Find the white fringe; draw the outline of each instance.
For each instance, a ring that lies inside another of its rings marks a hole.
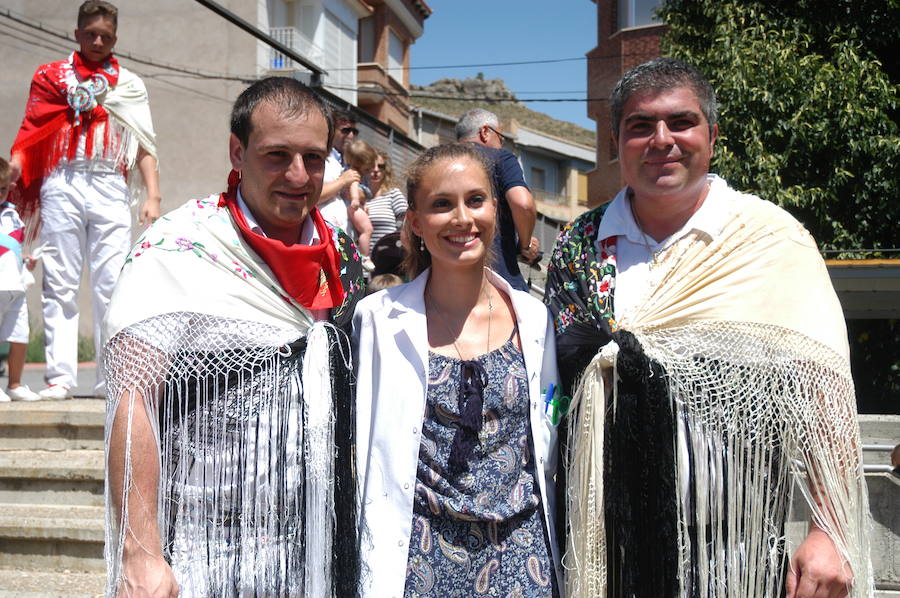
[[[793,547],[785,546],[784,526],[788,520],[795,479],[812,511],[815,524],[826,531],[855,577],[849,598],[869,598],[875,594],[868,542],[869,514],[852,382],[847,361],[823,345],[793,331],[771,325],[731,322],[703,322],[679,327],[633,330],[648,356],[663,365],[676,409],[679,577],[682,597],[692,595],[693,589],[706,598],[778,598]],[[615,379],[604,378],[604,371],[615,371],[616,351],[613,343],[603,348],[584,371],[571,406],[567,462],[568,540],[564,563],[568,596],[575,598],[606,597],[607,554],[603,498],[605,408],[616,409]],[[692,546],[692,529],[698,542]]]
[[[121,505],[126,505],[135,492],[132,443],[134,406],[142,394],[158,449],[160,479],[158,496],[144,498],[155,502],[163,543],[174,522],[173,570],[185,596],[236,596],[248,592],[268,596],[290,596],[306,583],[311,584],[306,596],[331,596],[331,560],[333,536],[332,490],[333,420],[330,398],[327,332],[323,325],[312,330],[303,363],[304,389],[300,389],[299,364],[290,363],[288,345],[299,332],[198,314],[178,313],[151,318],[121,331],[106,345],[110,399],[107,412],[107,447],[121,400],[128,402],[125,453],[125,474]],[[107,479],[107,530],[105,551],[108,565],[107,598],[115,598],[123,580],[122,557],[125,538],[129,531],[128,510],[115,510]],[[241,372],[227,388],[220,377],[227,372]],[[304,439],[303,415],[313,424]],[[166,433],[161,435],[158,420],[166,422]],[[194,404],[184,393],[194,391]],[[304,449],[312,456],[304,462]],[[301,553],[303,539],[309,543]]]
[[[306,489],[306,557],[305,596],[331,596],[331,564],[334,529],[333,495],[334,417],[331,401],[323,401],[321,397],[329,397],[331,388],[327,324],[318,323],[310,329],[307,338],[307,350],[303,365],[304,403],[307,424],[306,447],[307,460],[305,485]]]
[[[600,350],[587,367],[576,389],[569,410],[568,449],[565,457],[568,477],[566,495],[568,514],[567,544],[562,563],[566,573],[566,594],[572,598],[605,598],[607,587],[606,537],[604,509],[604,442],[606,409],[608,392],[605,377],[611,371],[614,375],[618,349],[616,342],[610,342]],[[615,392],[616,385],[613,379],[611,387]],[[611,407],[615,408],[615,395]]]

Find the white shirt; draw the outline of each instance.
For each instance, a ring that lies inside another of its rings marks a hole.
[[[243,199],[240,189],[238,187],[237,196],[237,204],[243,215],[250,231],[267,238],[269,237],[263,230]],[[320,239],[313,219],[307,216],[303,223],[298,241],[299,244],[306,245],[313,245],[319,243]],[[329,320],[330,310],[326,308],[324,309],[314,309],[310,311],[314,319],[318,321],[324,321]]]
[[[347,206],[339,191],[335,197],[327,201],[322,203],[318,206],[321,214],[326,221],[346,232],[348,229],[349,220]],[[328,183],[332,182],[338,179],[345,169],[341,153],[333,147],[328,157],[326,158],[323,182]]]
[[[402,598],[411,537],[418,460],[428,384],[428,345],[424,290],[431,270],[427,270],[411,282],[371,295],[358,302],[354,316],[354,365],[357,376],[356,458],[360,487],[361,558],[367,573],[363,575],[360,594],[365,598]],[[546,409],[543,393],[550,383],[558,382],[553,324],[543,303],[526,293],[512,289],[498,274],[488,271],[491,281],[510,298],[515,314],[528,381],[531,446],[535,459],[535,474],[544,507],[544,523],[549,532],[553,562],[560,566],[553,515],[555,511],[556,430]]]
[[[595,243],[613,236],[617,236],[616,257],[617,268],[614,296],[615,319],[620,320],[622,316],[644,302],[663,274],[664,269],[653,270],[650,266],[655,253],[661,258],[667,249],[685,236],[695,231],[712,239],[720,233],[729,209],[729,204],[721,200],[716,192],[727,188],[727,183],[716,175],[708,174],[710,189],[706,199],[680,230],[659,242],[641,231],[634,219],[627,187],[618,193],[606,211],[599,226]]]
[[[31,277],[29,272],[23,268],[21,254],[16,252],[11,249],[7,249],[0,254],[0,291],[25,292],[26,284]],[[16,231],[25,227],[13,204],[5,201],[0,208],[0,232],[6,235],[10,235]],[[21,251],[21,244],[18,249]]]

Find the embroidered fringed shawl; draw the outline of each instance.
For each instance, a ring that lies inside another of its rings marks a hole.
[[[570,386],[589,360],[576,386],[568,421],[567,473],[567,587],[569,596],[705,597],[778,597],[782,593],[787,567],[785,530],[795,478],[817,525],[827,532],[856,578],[850,596],[872,596],[873,581],[868,548],[868,502],[862,470],[859,434],[842,312],[812,237],[792,217],[772,204],[734,191],[718,180],[706,201],[731,201],[734,208],[720,235],[713,240],[691,232],[663,254],[663,278],[637,310],[614,321],[615,238],[604,240],[598,253],[594,240],[603,210],[589,212],[562,232],[548,270],[547,301],[556,321],[561,369],[567,361]]]
[[[14,192],[14,200],[27,227],[27,237],[32,240],[38,229],[40,206],[40,190],[44,180],[61,162],[75,160],[80,141],[83,136],[83,160],[112,162],[126,174],[133,205],[139,200],[141,177],[133,176],[140,147],[156,158],[156,139],[153,127],[146,88],[140,78],[126,68],[120,67],[113,57],[102,67],[114,82],[95,97],[93,109],[76,113],[69,103],[69,95],[80,82],[76,73],[78,54],[74,53],[66,60],[45,64],[38,68],[33,77],[23,121],[10,154],[19,154],[23,170]]]
[[[309,312],[286,294],[269,268],[248,246],[231,219],[228,207],[215,196],[190,202],[156,222],[137,242],[127,259],[106,320],[105,364],[108,372],[107,448],[115,424],[125,424],[125,477],[121,495],[112,496],[114,485],[107,479],[107,596],[114,597],[123,577],[122,548],[130,527],[128,501],[155,501],[162,548],[185,595],[217,597],[238,595],[343,597],[355,594],[359,571],[356,532],[356,496],[352,465],[353,419],[348,339],[345,332],[361,290],[362,272],[356,251],[343,233],[331,231],[340,256],[340,282],[347,294],[333,310],[334,323],[314,322]],[[158,452],[159,490],[156,496],[133,496],[136,487],[131,440],[135,414],[149,413]],[[144,410],[135,410],[136,401],[143,401]]]

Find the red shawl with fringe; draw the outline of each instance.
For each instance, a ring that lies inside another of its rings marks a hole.
[[[62,159],[73,160],[76,156],[79,137],[85,133],[85,156],[94,156],[94,133],[100,125],[108,121],[110,113],[98,102],[91,111],[81,112],[76,120],[76,113],[69,105],[68,96],[73,70],[80,80],[87,80],[96,74],[104,77],[111,88],[118,82],[119,66],[117,59],[112,55],[103,63],[85,60],[77,51],[69,59],[42,65],[34,72],[24,119],[10,152],[12,156],[18,155],[22,170],[15,189],[15,202],[19,208],[21,217],[30,226],[38,214],[40,190],[44,179]],[[106,126],[103,138],[104,151],[111,145],[110,131]]]

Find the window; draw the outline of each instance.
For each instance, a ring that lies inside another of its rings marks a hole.
[[[654,11],[662,4],[661,0],[618,0],[618,29],[624,29],[649,25],[662,24],[655,16]]]
[[[544,169],[532,167],[531,170],[531,187],[535,189],[544,190],[546,183],[546,174]]]
[[[359,52],[358,61],[362,63],[375,62],[375,44],[374,17],[368,17],[359,20],[359,28],[358,51]]]
[[[404,47],[403,43],[400,39],[393,31],[389,31],[389,45],[388,68],[388,74],[398,82],[404,84],[403,73],[403,63]]]
[[[356,92],[352,90],[356,85],[356,74],[355,70],[357,53],[356,42],[356,32],[329,11],[325,11],[325,70],[330,71],[323,80],[326,86],[332,85],[337,87],[330,89],[338,96],[351,103],[356,103]]]

